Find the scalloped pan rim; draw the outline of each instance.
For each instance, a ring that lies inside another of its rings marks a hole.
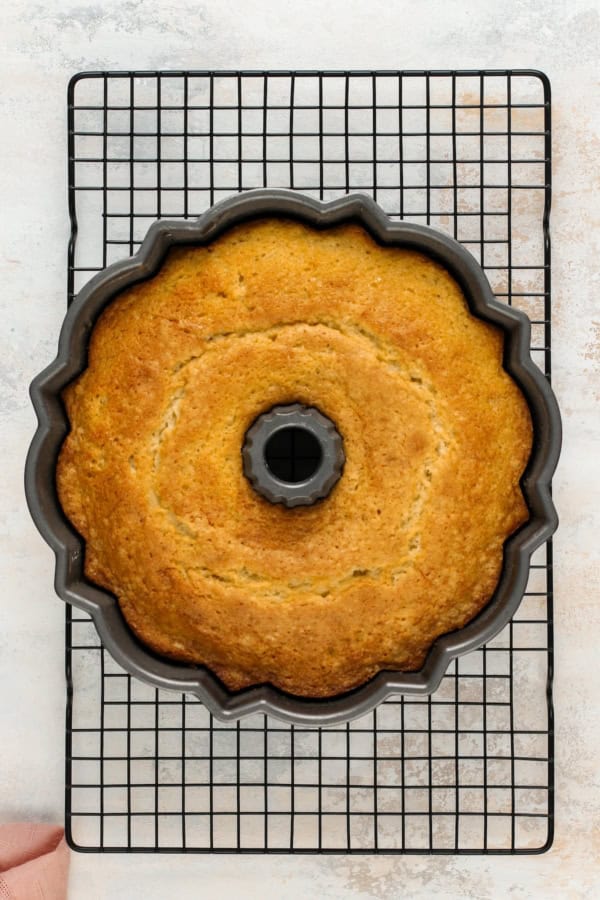
[[[133,257],[116,263],[94,276],[82,289],[64,317],[56,359],[34,379],[29,390],[39,423],[26,460],[25,483],[27,500],[34,522],[56,556],[55,590],[62,599],[91,615],[104,646],[127,672],[159,688],[185,692],[196,696],[217,718],[228,722],[259,711],[291,723],[317,727],[346,722],[367,713],[392,694],[430,694],[437,688],[451,661],[491,640],[513,616],[525,591],[533,552],[553,534],[559,522],[551,495],[551,478],[557,464],[561,445],[561,421],[556,399],[545,376],[532,361],[530,353],[530,322],[524,313],[496,301],[483,270],[469,252],[451,237],[429,227],[391,220],[369,196],[355,193],[326,204],[293,191],[261,189],[243,193],[213,206],[198,219],[177,221],[160,220],[152,224],[138,252]],[[84,542],[68,523],[58,501],[55,484],[55,468],[59,450],[69,427],[60,391],[86,367],[88,338],[101,311],[124,288],[155,275],[172,245],[208,243],[238,222],[265,216],[293,217],[320,229],[352,221],[360,223],[381,244],[410,247],[438,259],[460,283],[473,314],[502,328],[505,336],[504,366],[522,390],[532,415],[534,434],[532,454],[521,483],[530,518],[525,525],[505,542],[502,572],[493,596],[477,617],[461,629],[442,636],[434,642],[420,671],[407,673],[383,671],[355,690],[333,698],[313,700],[291,696],[268,684],[231,693],[207,668],[179,665],[160,658],[138,642],[127,625],[114,596],[87,581],[83,572]]]

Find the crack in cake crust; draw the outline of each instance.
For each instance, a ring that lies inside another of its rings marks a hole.
[[[174,388],[158,429],[152,432],[150,443],[153,473],[157,474],[160,464],[160,454],[163,437],[173,432],[177,425],[189,380],[189,369],[208,352],[215,343],[247,338],[252,339],[261,334],[271,338],[295,328],[323,328],[347,336],[363,339],[377,352],[376,359],[397,371],[415,385],[428,407],[431,426],[438,439],[434,452],[423,460],[422,477],[407,513],[399,522],[403,529],[410,529],[412,524],[419,516],[434,478],[436,464],[448,451],[453,439],[450,428],[443,426],[438,412],[435,387],[422,375],[401,364],[391,345],[365,329],[350,325],[342,326],[329,320],[321,318],[309,322],[291,321],[258,331],[246,330],[217,333],[206,338],[207,347],[203,353],[193,355],[177,363],[172,369],[172,375],[183,376],[181,382]],[[356,566],[345,575],[315,587],[310,580],[280,581],[243,568],[223,573],[216,572],[205,566],[185,567],[185,571],[201,572],[204,577],[233,585],[250,582],[259,586],[267,595],[285,600],[300,590],[324,597],[352,583],[355,578],[367,578],[394,581],[406,573],[420,547],[420,534],[416,533],[411,537],[408,554],[384,567]],[[170,524],[182,535],[193,541],[198,539],[200,533],[175,513],[154,487],[150,493],[152,498],[167,514]]]

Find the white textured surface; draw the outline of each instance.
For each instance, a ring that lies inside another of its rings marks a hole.
[[[28,519],[22,488],[23,458],[35,423],[25,390],[33,375],[53,356],[64,305],[67,238],[65,140],[65,88],[75,70],[105,68],[367,68],[538,67],[550,74],[554,97],[554,194],[552,219],[554,282],[554,383],[564,411],[565,446],[555,488],[562,524],[556,540],[557,833],[553,851],[542,857],[501,858],[135,857],[73,855],[70,896],[75,898],[252,897],[394,898],[399,897],[594,897],[600,895],[599,690],[598,493],[600,325],[598,258],[599,127],[597,57],[600,12],[598,2],[400,2],[306,1],[203,3],[180,0],[147,4],[135,1],[37,3],[18,1],[2,8],[0,196],[3,207],[0,265],[3,342],[0,407],[3,477],[0,487],[2,615],[0,637],[0,818],[25,817],[61,821],[63,797],[63,607],[51,598],[52,558]]]

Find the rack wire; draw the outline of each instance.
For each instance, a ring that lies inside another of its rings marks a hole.
[[[70,846],[85,851],[339,853],[533,853],[548,850],[553,838],[552,547],[550,542],[535,554],[526,596],[512,622],[489,645],[454,662],[433,697],[394,697],[354,723],[321,730],[287,725],[258,714],[231,725],[216,721],[195,698],[156,690],[125,674],[101,645],[90,618],[67,607],[66,828]],[[498,298],[527,312],[532,322],[532,355],[550,378],[550,86],[543,73],[524,71],[118,72],[77,74],[69,86],[69,208],[72,222],[68,280],[69,302],[95,271],[136,251],[152,219],[196,216],[224,196],[255,187],[288,187],[327,200],[355,190],[371,194],[389,215],[438,227],[461,241],[482,264]]]

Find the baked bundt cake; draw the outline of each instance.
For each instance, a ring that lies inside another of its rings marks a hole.
[[[435,638],[466,624],[490,601],[500,575],[505,539],[528,518],[519,483],[531,451],[532,429],[527,402],[502,365],[503,333],[471,314],[459,285],[441,265],[416,251],[380,245],[357,224],[317,230],[291,219],[261,218],[232,228],[209,245],[172,249],[157,276],[124,291],[104,310],[91,335],[88,367],[63,393],[71,428],[60,453],[56,482],[63,510],[85,540],[86,577],[115,594],[123,614],[140,641],[167,658],[208,666],[232,691],[264,682],[305,697],[330,697],[364,683],[380,670],[418,670]],[[261,497],[245,475],[241,453],[247,431],[262,413],[284,404],[306,404],[331,419],[344,441],[344,472],[327,497],[312,505],[290,509]]]

